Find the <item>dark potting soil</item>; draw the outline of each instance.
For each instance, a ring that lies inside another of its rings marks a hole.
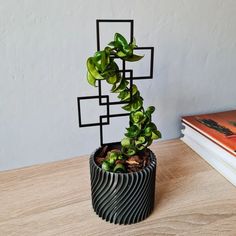
[[[146,151],[139,152],[138,154],[128,157],[127,158],[126,160],[116,160],[115,164],[122,163],[126,168],[127,172],[135,172],[143,170],[145,167],[149,165],[150,161],[150,154],[148,150],[144,150]],[[108,146],[104,146],[97,154],[95,157],[95,162],[100,168],[102,165],[102,163],[105,159],[109,151],[120,151],[120,147],[118,146],[114,146],[110,147]]]

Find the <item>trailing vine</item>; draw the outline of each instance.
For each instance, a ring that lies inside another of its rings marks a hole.
[[[104,80],[111,85],[111,93],[118,93],[118,98],[123,102],[128,102],[122,108],[130,113],[129,120],[129,126],[126,130],[125,136],[121,141],[121,151],[116,150],[108,152],[106,159],[102,162],[102,168],[107,171],[120,172],[126,172],[123,162],[117,162],[117,160],[125,160],[129,157],[137,154],[145,150],[153,141],[153,140],[161,138],[161,134],[154,123],[152,121],[152,115],[155,110],[155,106],[150,106],[145,110],[143,106],[143,100],[137,87],[134,83],[131,88],[129,82],[129,81],[122,77],[118,66],[115,61],[115,58],[119,58],[125,61],[134,62],[139,61],[144,56],[136,55],[132,51],[137,47],[134,39],[130,44],[121,34],[117,33],[114,36],[114,41],[110,42],[104,49],[105,50],[95,52],[94,56],[87,59],[87,79],[89,84],[96,87],[97,80]]]

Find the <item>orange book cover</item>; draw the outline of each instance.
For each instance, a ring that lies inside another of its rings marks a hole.
[[[236,157],[236,110],[230,110],[232,111],[220,112],[216,113],[188,116],[182,117],[182,122],[199,132],[232,154]]]

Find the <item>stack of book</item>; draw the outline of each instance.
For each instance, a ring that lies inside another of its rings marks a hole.
[[[227,179],[236,187],[236,110],[224,112],[200,115],[188,116],[182,117],[182,124],[185,128],[182,130],[183,136],[181,139],[213,167]]]

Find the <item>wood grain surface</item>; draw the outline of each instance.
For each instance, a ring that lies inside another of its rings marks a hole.
[[[189,235],[236,235],[236,189],[180,140],[173,140],[154,144],[151,148],[156,154],[158,158],[156,203],[154,211],[149,218],[142,222],[132,225],[121,226],[108,223],[100,219],[94,212],[91,205],[88,156],[80,157],[48,164],[39,165],[0,173],[0,236],[9,236],[14,235],[19,236],[72,235],[120,235],[124,236],[131,235]]]

